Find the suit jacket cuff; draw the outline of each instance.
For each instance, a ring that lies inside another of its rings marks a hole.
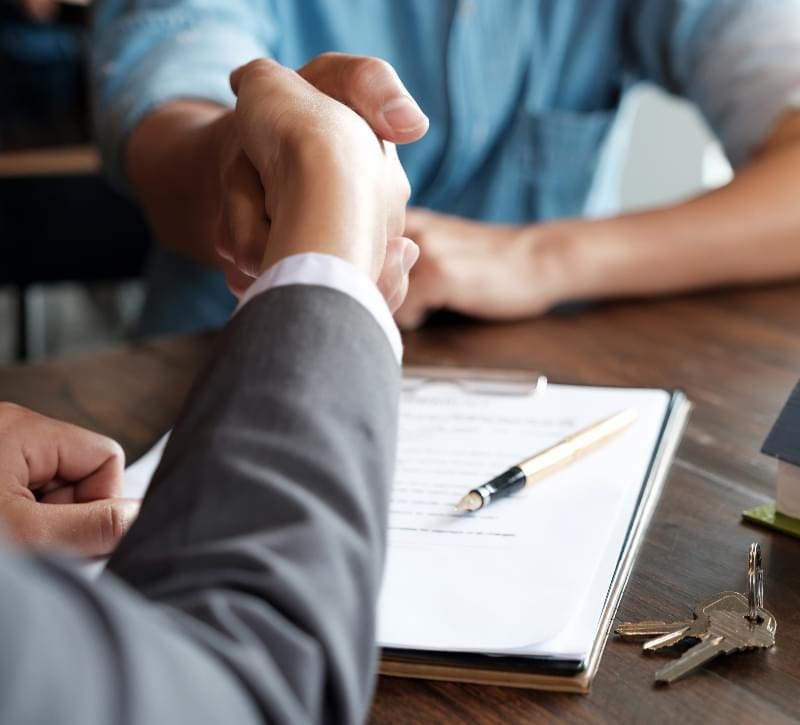
[[[256,296],[272,288],[290,285],[311,285],[327,287],[348,295],[358,302],[371,313],[385,334],[391,346],[398,364],[402,363],[403,346],[399,331],[385,300],[375,284],[360,270],[354,265],[340,258],[330,255],[318,253],[303,253],[284,258],[264,272],[250,287],[241,298],[236,313]]]

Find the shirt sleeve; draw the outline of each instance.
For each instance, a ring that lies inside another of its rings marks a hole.
[[[648,79],[658,83],[671,92],[685,96],[697,105],[722,143],[731,162],[736,166],[745,165],[786,113],[800,108],[800,0],[644,0],[635,4],[630,27],[634,62]]]
[[[106,0],[96,4],[93,18],[91,72],[96,133],[108,171],[117,182],[125,183],[122,161],[125,141],[133,128],[153,109],[177,98],[202,99],[232,107],[234,98],[228,82],[231,71],[255,58],[267,55],[274,44],[275,27],[263,3],[251,0]]]
[[[303,253],[284,258],[268,269],[252,284],[241,298],[235,314],[256,296],[272,288],[291,285],[313,285],[331,288],[348,295],[363,306],[376,320],[386,336],[391,346],[398,364],[402,363],[403,348],[401,336],[386,301],[374,283],[360,270],[354,265],[332,255],[317,253]]]

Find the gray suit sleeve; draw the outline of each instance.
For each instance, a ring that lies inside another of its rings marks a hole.
[[[0,557],[0,723],[146,723],[357,722],[364,718],[372,692],[375,661],[375,609],[382,569],[389,490],[394,466],[399,370],[386,338],[371,316],[351,298],[327,288],[292,286],[267,291],[244,308],[226,330],[212,362],[195,385],[154,478],[140,516],[111,561],[109,573],[94,587],[63,563]]]

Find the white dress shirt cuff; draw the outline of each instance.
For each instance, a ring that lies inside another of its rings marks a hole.
[[[402,363],[403,348],[400,333],[384,298],[374,283],[360,270],[354,265],[335,256],[319,253],[303,253],[284,258],[265,271],[248,289],[240,299],[236,312],[257,295],[275,287],[297,284],[323,286],[347,294],[369,311],[384,332],[394,352],[398,365]]]

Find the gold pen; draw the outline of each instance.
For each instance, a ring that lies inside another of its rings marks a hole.
[[[626,409],[591,425],[565,438],[553,445],[512,467],[488,482],[472,490],[461,499],[455,507],[458,512],[473,512],[479,510],[494,501],[511,495],[522,489],[529,483],[569,463],[629,427],[637,419],[637,412],[632,409]]]

